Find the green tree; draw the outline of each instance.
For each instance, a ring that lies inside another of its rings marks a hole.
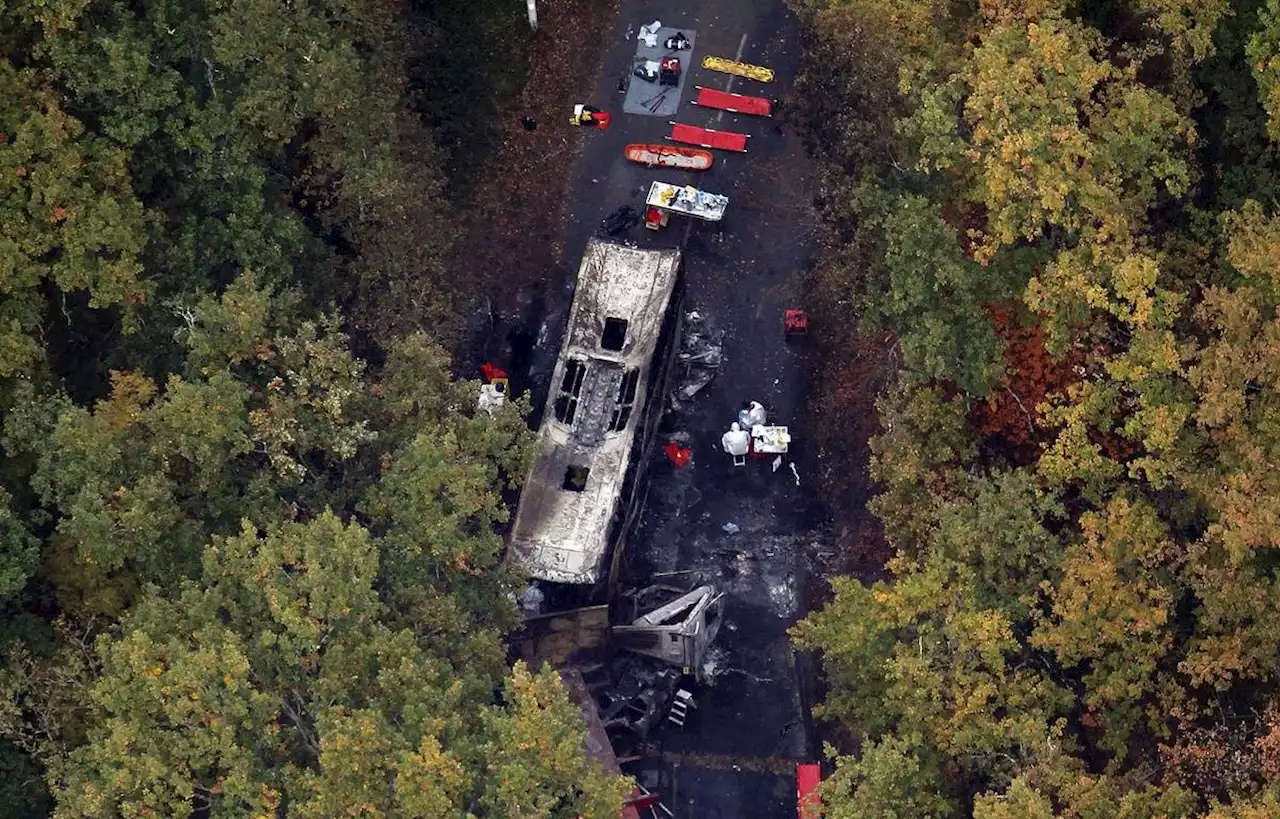
[[[486,761],[481,809],[496,819],[521,819],[525,817],[612,819],[620,812],[622,799],[633,787],[628,779],[604,777],[596,762],[583,756],[584,731],[582,713],[568,700],[559,675],[548,669],[534,675],[521,662],[517,662],[504,686],[504,706],[490,709],[485,715],[486,739],[483,748]]]
[[[969,394],[982,395],[1000,378],[1004,351],[986,306],[1018,292],[1016,283],[1005,281],[966,257],[956,232],[924,197],[910,196],[886,202],[884,219],[878,225],[885,235],[884,266],[886,278],[881,286],[874,286],[866,298],[871,314],[897,334],[906,369],[924,379],[935,378],[954,382]]]
[[[1258,15],[1262,25],[1250,38],[1246,50],[1247,56],[1251,63],[1262,104],[1268,115],[1268,133],[1273,140],[1280,140],[1280,0],[1267,0],[1267,5],[1259,10]]]
[[[866,744],[859,758],[842,758],[838,760],[835,774],[824,782],[819,790],[824,816],[830,819],[943,819],[954,815],[954,807],[942,792],[937,762],[924,762],[920,757],[919,737],[898,737],[890,735],[877,742]]]
[[[55,86],[37,72],[16,68],[9,60],[0,56],[0,220],[6,227],[0,238],[0,318],[0,378],[27,371],[41,361],[43,351],[34,334],[43,326],[48,306],[40,287],[52,285],[58,301],[81,291],[93,308],[120,308],[129,319],[152,290],[138,259],[145,242],[143,210],[130,189],[126,168],[127,155],[90,133],[60,105]]]
[[[39,553],[39,545],[23,520],[14,513],[12,499],[6,491],[0,488],[0,599],[16,595],[36,571]]]

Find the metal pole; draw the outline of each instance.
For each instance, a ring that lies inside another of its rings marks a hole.
[[[536,0],[526,0],[527,4],[528,18],[532,30],[536,31],[538,27],[537,16]]]

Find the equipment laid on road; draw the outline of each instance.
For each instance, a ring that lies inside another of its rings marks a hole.
[[[666,138],[674,141],[709,148],[739,152],[746,152],[746,146],[749,135],[735,132],[721,131],[676,123],[672,120],[672,133]]]
[[[676,51],[691,49],[692,44],[688,37],[685,36],[683,32],[677,32],[676,34],[669,37],[664,40],[663,47],[669,50]]]
[[[588,105],[579,104],[574,106],[573,113],[569,120],[570,124],[574,126],[591,126],[602,130],[607,129],[610,121],[610,114]]]
[[[657,81],[659,74],[659,62],[656,60],[639,60],[635,65],[632,74],[648,82],[652,83]]]
[[[665,86],[677,86],[679,83],[681,67],[679,58],[674,56],[662,57],[659,63],[659,75],[658,80],[660,85]]]
[[[787,426],[778,426],[756,425],[751,430],[751,454],[757,457],[786,454],[789,449],[789,444],[792,440]]]
[[[694,105],[712,108],[740,114],[767,117],[771,117],[772,102],[766,98],[744,95],[696,86],[698,93],[697,97],[692,101]]]
[[[803,763],[796,766],[797,795],[797,814],[799,819],[820,819],[821,805],[817,790],[821,780],[821,770],[819,764]]]
[[[656,20],[649,24],[640,26],[639,32],[637,39],[648,47],[653,48],[657,48],[657,32],[662,28],[660,20]]]
[[[664,103],[668,94],[674,89],[667,87],[657,94],[640,102],[640,104],[650,113],[655,115]]]
[[[632,143],[624,147],[624,155],[627,160],[652,167],[667,167],[685,170],[708,170],[713,163],[713,154],[706,150],[658,144]]]
[[[655,231],[667,226],[669,219],[669,212],[661,208],[655,207],[648,207],[645,212],[644,221],[646,228]]]
[[[806,311],[799,309],[788,309],[784,311],[784,332],[787,336],[807,334],[809,327],[809,317]]]
[[[720,221],[723,217],[729,201],[727,196],[705,192],[691,186],[682,186],[656,181],[651,186],[646,202],[649,207],[667,210],[707,221]]]
[[[762,82],[771,82],[775,76],[772,69],[708,55],[702,62],[702,67],[706,69],[743,77]]]

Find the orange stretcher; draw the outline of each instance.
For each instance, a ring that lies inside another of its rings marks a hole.
[[[740,114],[767,117],[771,116],[772,102],[766,98],[744,95],[696,86],[698,93],[692,104]]]
[[[671,122],[672,130],[667,139],[700,147],[740,152],[746,152],[746,146],[749,135],[733,132],[715,130]]]

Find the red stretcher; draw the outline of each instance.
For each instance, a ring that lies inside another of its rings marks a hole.
[[[767,117],[771,116],[772,102],[766,98],[744,95],[696,86],[698,94],[692,102],[696,105],[717,109],[739,114]]]
[[[721,131],[670,122],[673,130],[667,139],[674,141],[706,148],[740,152],[746,152],[746,146],[749,135],[733,132]]]
[[[821,804],[818,796],[815,792],[820,784],[821,775],[820,766],[816,764],[798,764],[796,773],[798,802],[797,811],[799,819],[818,819],[821,811]]]

